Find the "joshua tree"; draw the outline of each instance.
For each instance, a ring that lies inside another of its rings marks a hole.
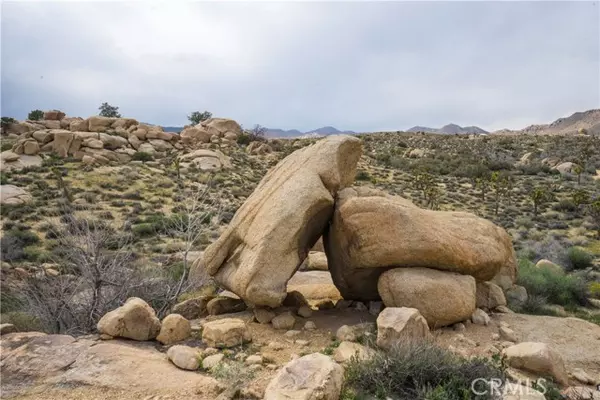
[[[490,179],[491,185],[494,192],[494,215],[498,215],[499,207],[502,196],[503,197],[506,195],[508,187],[508,181],[506,176],[502,176],[499,172],[493,172]]]
[[[550,200],[551,196],[550,192],[546,188],[540,187],[536,187],[530,194],[530,199],[532,200],[534,208],[533,210],[534,218],[537,218],[538,212],[539,207]]]

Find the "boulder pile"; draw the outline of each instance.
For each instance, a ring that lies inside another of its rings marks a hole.
[[[430,327],[441,327],[470,319],[477,308],[490,309],[507,304],[502,289],[512,288],[516,275],[515,255],[510,237],[505,230],[484,219],[469,213],[433,211],[419,208],[408,200],[365,187],[352,187],[361,150],[360,140],[356,137],[341,135],[329,137],[291,154],[267,173],[254,192],[240,208],[220,238],[206,249],[203,259],[196,262],[192,269],[204,268],[220,284],[237,295],[250,306],[277,307],[283,304],[288,292],[303,292],[306,279],[310,275],[310,289],[314,289],[317,275],[326,275],[319,288],[320,292],[334,293],[334,301],[342,299],[369,302],[382,300],[386,307],[416,309]],[[310,251],[322,235],[325,253],[319,260]],[[321,271],[297,272],[304,276],[292,279],[301,266]]]
[[[162,127],[142,123],[130,118],[114,118],[95,116],[84,119],[77,117],[66,117],[64,113],[55,110],[44,113],[44,120],[26,121],[10,124],[6,129],[6,135],[18,138],[11,151],[3,153],[2,159],[8,163],[18,163],[20,155],[32,156],[42,153],[54,153],[61,157],[70,157],[91,164],[106,164],[112,162],[126,163],[135,158],[135,153],[146,153],[157,159],[166,156],[170,151],[181,150],[206,149],[216,144],[221,148],[235,145],[237,137],[243,133],[239,124],[233,120],[221,118],[211,118],[195,126],[188,126],[179,134],[164,131]],[[182,166],[193,163],[200,169],[213,170],[227,167],[229,162],[220,151],[201,150],[186,155],[186,159],[182,161]]]

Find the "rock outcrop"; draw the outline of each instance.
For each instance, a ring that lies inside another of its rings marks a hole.
[[[417,309],[427,321],[430,327],[437,328],[452,324],[469,319],[475,310],[476,306],[475,294],[476,290],[475,279],[471,276],[419,267],[415,268],[398,268],[386,271],[379,277],[378,290],[386,307],[405,307]]]
[[[424,267],[470,275],[481,281],[491,280],[506,264],[515,264],[514,253],[510,237],[505,230],[484,219],[469,213],[433,211],[418,208],[408,200],[371,189],[359,187],[345,189],[339,192],[332,223],[324,234],[325,247],[333,280],[344,298],[365,301],[378,299],[377,282],[381,274],[392,267]]]
[[[5,205],[15,205],[22,204],[28,202],[32,200],[32,196],[26,189],[13,185],[0,185],[0,204]]]
[[[568,385],[568,376],[562,359],[559,354],[552,349],[547,343],[524,342],[508,347],[503,351],[509,365],[513,367],[522,369],[542,376],[549,375],[562,385]]]
[[[287,282],[305,259],[310,249],[317,241],[331,218],[336,193],[353,182],[361,149],[360,140],[354,137],[342,135],[329,137],[313,145],[296,151],[277,164],[262,180],[253,193],[239,209],[221,237],[204,251],[203,262],[207,270],[220,284],[237,294],[248,303],[274,307],[279,306],[285,298]]]

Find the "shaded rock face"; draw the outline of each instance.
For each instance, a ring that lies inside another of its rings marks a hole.
[[[218,240],[205,250],[203,261],[208,272],[223,286],[237,294],[249,304],[276,307],[280,305],[286,296],[286,283],[298,268],[329,222],[333,211],[335,194],[341,189],[350,185],[354,179],[358,160],[361,154],[360,140],[352,136],[341,135],[328,137],[311,146],[298,150],[287,157],[267,173],[253,193],[238,210],[228,227]]]
[[[344,298],[363,301],[378,300],[377,282],[381,274],[392,267],[425,267],[470,275],[478,280],[485,281],[491,279],[507,264],[516,264],[511,239],[505,230],[486,220],[469,213],[432,211],[418,208],[408,200],[368,188],[358,187],[345,189],[339,192],[332,223],[325,232],[324,243],[332,278]]]
[[[389,307],[407,307],[417,309],[426,320],[430,327],[441,327],[469,319],[475,310],[476,299],[475,301],[476,288],[475,279],[470,276],[424,268],[397,268],[383,273],[379,279],[378,288],[385,305]]]

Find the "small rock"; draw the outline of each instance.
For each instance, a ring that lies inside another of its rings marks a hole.
[[[202,353],[204,357],[210,356],[211,355],[216,354],[218,353],[218,349],[212,347],[208,347],[204,349],[203,353]]]
[[[176,345],[169,348],[167,352],[167,356],[171,362],[181,369],[188,370],[195,370],[199,368],[200,362],[200,354],[198,350],[187,346],[180,345]]]
[[[287,337],[293,337],[297,336],[301,334],[301,331],[295,330],[288,330],[284,335]]]
[[[357,340],[357,337],[354,329],[351,327],[347,325],[343,325],[337,330],[336,334],[336,338],[340,341],[348,341],[353,342]]]
[[[408,339],[429,339],[431,336],[427,322],[417,309],[402,307],[386,307],[379,315],[377,319],[377,345],[382,348],[387,349],[393,347],[396,343],[404,341]]]
[[[378,316],[381,311],[382,311],[383,307],[383,302],[381,301],[370,301],[368,306],[368,310],[371,315]]]
[[[12,324],[8,323],[2,323],[4,324],[0,324],[0,336],[5,334],[12,333],[17,331],[16,327]]]
[[[310,344],[311,343],[307,340],[298,339],[294,342],[298,345],[302,346],[306,346]]]
[[[204,326],[202,334],[202,339],[209,347],[233,347],[251,341],[251,335],[246,325],[242,320],[234,318],[224,318],[224,319],[207,322]]]
[[[562,385],[568,385],[568,376],[562,359],[558,353],[551,348],[548,344],[536,342],[523,342],[504,349],[504,353],[508,364],[513,367],[535,373],[541,376],[548,375],[552,376],[556,381]]]
[[[271,323],[275,329],[285,329],[287,330],[292,329],[295,323],[295,319],[293,315],[289,312],[287,312],[277,316],[272,319]]]
[[[272,311],[264,308],[255,308],[254,311],[253,310],[255,318],[259,324],[269,324],[276,315],[275,312]]]
[[[251,355],[246,358],[245,363],[248,365],[252,365],[259,364],[259,365],[263,363],[263,358],[259,355]]]
[[[502,306],[498,306],[493,310],[499,313],[513,314],[515,313],[506,306],[500,305]]]
[[[500,335],[496,333],[492,334],[492,340],[496,341],[499,340],[500,340]]]
[[[511,329],[503,326],[501,326],[499,330],[500,338],[501,338],[507,341],[514,342],[516,342],[515,343],[519,341],[517,336],[515,332]]]
[[[305,318],[309,318],[312,314],[312,310],[309,306],[305,305],[304,305],[300,307],[297,312],[298,315]]]
[[[350,307],[352,303],[352,300],[342,300],[344,299],[340,300],[335,304],[335,308],[338,309],[345,309]]]
[[[242,300],[238,298],[224,297],[220,296],[209,301],[206,306],[207,310],[210,315],[219,315],[223,314],[240,312],[246,310],[247,306]]]
[[[160,332],[156,339],[161,343],[167,345],[187,339],[191,334],[191,326],[189,321],[179,314],[169,314],[163,319]]]
[[[213,368],[221,362],[224,358],[224,354],[220,353],[218,353],[205,357],[202,361],[202,368],[205,370],[209,370]]]
[[[479,308],[477,308],[473,313],[471,317],[472,322],[475,324],[487,326],[490,322],[490,318],[488,314],[486,312]]]
[[[340,343],[338,347],[334,350],[333,357],[334,360],[339,363],[344,363],[349,361],[353,358],[357,358],[359,360],[364,360],[368,358],[372,352],[366,347],[362,345],[357,343],[344,341]]]
[[[285,347],[284,345],[278,342],[270,342],[267,347],[270,349],[277,351],[284,349]]]
[[[576,368],[571,372],[571,376],[578,381],[584,384],[588,384],[593,385],[596,383],[595,380],[582,369],[580,368]]]
[[[315,330],[317,328],[315,323],[312,321],[307,321],[305,324],[303,329],[306,330]]]
[[[466,328],[464,324],[462,323],[458,323],[453,325],[453,329],[458,332],[465,332],[466,330]]]

